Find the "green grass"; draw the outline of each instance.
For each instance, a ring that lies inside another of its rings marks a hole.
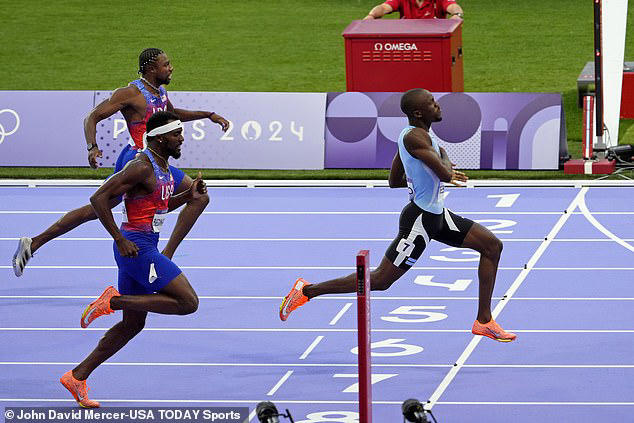
[[[4,19],[0,31],[0,55],[3,65],[0,90],[85,90],[110,89],[124,85],[136,76],[138,52],[149,46],[159,46],[169,54],[175,67],[174,78],[169,90],[214,91],[266,91],[321,92],[345,90],[344,44],[341,33],[351,20],[363,17],[380,0],[312,1],[272,0],[266,3],[250,0],[226,3],[204,1],[140,3],[133,7],[126,1],[94,2],[63,0],[52,2],[3,0]],[[581,113],[577,106],[576,80],[585,63],[592,60],[592,3],[575,0],[554,1],[461,0],[466,16],[463,34],[465,90],[473,92],[557,92],[563,95],[570,154],[580,158],[581,130]],[[629,7],[625,58],[634,61],[634,7]],[[102,173],[68,169],[43,170],[56,177],[85,177]],[[634,120],[621,120],[620,142],[634,144]],[[473,172],[478,177],[528,178],[529,172],[492,172]],[[302,172],[245,172],[246,177],[294,177]],[[325,178],[352,174],[345,171],[303,172]],[[561,177],[560,172],[547,172],[544,177]],[[376,171],[356,171],[371,178]],[[209,174],[235,175],[228,171],[214,171]]]
[[[314,170],[247,170],[225,169],[201,169],[202,174],[205,179],[251,179],[255,180],[282,179],[290,180],[317,179],[329,180],[334,179],[362,179],[387,180],[390,170],[382,169],[336,169]],[[113,172],[111,168],[92,169],[71,167],[65,168],[15,167],[0,167],[0,178],[29,179],[94,179],[103,180]],[[568,175],[560,171],[510,171],[496,170],[492,171],[478,170],[469,170],[465,171],[470,179],[521,179],[530,180],[553,179],[595,179],[602,176],[598,175]],[[623,170],[622,174],[634,180],[634,170]],[[191,176],[195,177],[199,169],[182,169]],[[619,175],[609,175],[607,179],[616,180],[620,179]]]

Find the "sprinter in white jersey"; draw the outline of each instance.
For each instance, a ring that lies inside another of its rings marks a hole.
[[[432,239],[454,247],[470,248],[480,253],[479,270],[479,304],[477,316],[472,328],[472,334],[485,336],[500,342],[509,342],[516,339],[516,335],[505,331],[493,320],[491,312],[491,299],[503,243],[486,228],[479,224],[455,214],[444,207],[443,182],[459,185],[467,180],[466,174],[454,169],[445,151],[429,134],[430,124],[442,120],[440,108],[430,92],[422,89],[413,89],[402,95],[401,109],[407,115],[410,125],[402,131],[398,141],[398,151],[394,158],[389,178],[390,188],[408,187],[410,200],[400,215],[398,235],[388,248],[378,268],[371,272],[371,290],[386,290],[412,267]],[[280,317],[284,322],[293,310],[319,295],[357,292],[356,273],[347,276],[320,283],[310,284],[301,278],[296,281],[288,295],[284,299],[280,308]]]

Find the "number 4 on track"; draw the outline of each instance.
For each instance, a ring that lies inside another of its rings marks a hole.
[[[441,287],[449,289],[451,291],[465,291],[473,280],[474,279],[458,279],[453,283],[449,283],[433,282],[432,280],[434,276],[430,275],[420,275],[415,278],[414,283],[422,286]]]

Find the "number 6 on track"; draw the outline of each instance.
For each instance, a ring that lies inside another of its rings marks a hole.
[[[407,339],[393,339],[392,338],[371,343],[372,357],[395,357],[413,355],[421,352],[425,349],[419,345],[407,344],[401,343]],[[374,349],[387,349],[398,350],[393,352],[378,352]],[[358,356],[358,347],[353,347],[350,352]]]

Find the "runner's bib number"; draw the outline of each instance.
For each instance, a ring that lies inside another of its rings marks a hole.
[[[167,210],[157,210],[157,211],[152,221],[152,228],[155,233],[161,232],[160,231],[167,216]]]

